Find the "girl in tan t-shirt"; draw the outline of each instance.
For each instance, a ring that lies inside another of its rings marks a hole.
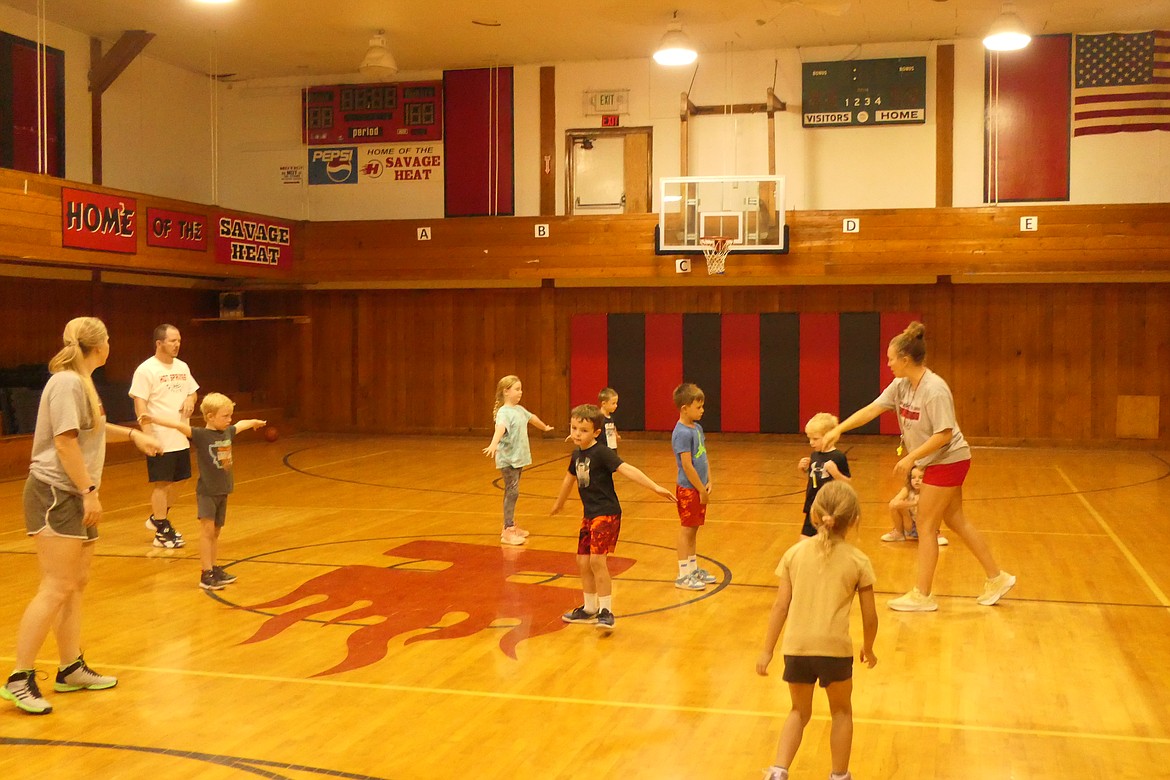
[[[782,630],[787,622],[782,649],[784,656],[784,680],[788,682],[792,706],[780,734],[774,765],[767,770],[766,780],[788,780],[788,769],[800,745],[804,728],[811,718],[813,695],[817,681],[825,689],[832,718],[831,736],[832,780],[852,780],[848,770],[852,735],[852,642],[849,635],[849,613],[855,593],[860,603],[863,623],[863,642],[858,659],[872,668],[877,662],[873,647],[878,625],[873,589],[875,578],[869,559],[858,549],[844,540],[847,533],[860,517],[859,502],[855,490],[845,482],[834,481],[822,486],[810,511],[818,536],[806,538],[786,551],[776,571],[781,580],[771,614],[763,649],[756,663],[757,674],[766,675]]]

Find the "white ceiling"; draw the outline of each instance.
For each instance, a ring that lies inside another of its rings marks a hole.
[[[46,0],[47,20],[111,43],[125,30],[142,29],[157,34],[145,53],[154,58],[205,74],[212,69],[236,79],[354,73],[373,33],[383,28],[401,70],[410,71],[647,57],[654,50],[675,10],[700,52],[777,49],[848,44],[981,38],[1001,9],[1001,0],[574,0],[235,0],[225,5],[211,5],[194,0]],[[1170,24],[1170,0],[1016,0],[1015,9],[1032,34],[1079,32],[1114,32],[1159,29]],[[38,0],[0,0],[1,4],[35,15]]]

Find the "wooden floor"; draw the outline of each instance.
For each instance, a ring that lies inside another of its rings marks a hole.
[[[193,481],[171,515],[191,546],[170,552],[150,547],[143,465],[110,466],[102,494],[107,511],[86,604],[85,649],[90,664],[121,679],[113,691],[49,694],[56,710],[38,719],[0,706],[0,777],[111,778],[497,778],[748,779],[770,763],[788,700],[779,659],[767,679],[753,672],[775,586],[774,566],[799,533],[803,480],[794,466],[806,449],[795,441],[727,441],[712,435],[709,448],[716,490],[698,550],[720,583],[701,595],[674,589],[676,521],[673,507],[618,478],[625,514],[614,568],[616,631],[609,636],[558,619],[580,599],[573,555],[579,507],[575,497],[561,517],[546,515],[565,468],[568,444],[533,434],[534,465],[522,478],[519,520],[533,533],[526,549],[498,545],[501,496],[492,464],[479,453],[487,438],[311,437],[237,445],[237,481],[220,550],[239,582],[213,595],[199,589]],[[1170,467],[1163,452],[978,449],[966,492],[967,512],[1020,585],[994,609],[974,603],[984,575],[958,542],[942,552],[936,587],[941,609],[935,614],[894,614],[883,603],[912,586],[913,545],[882,543],[886,501],[894,493],[892,444],[864,443],[848,451],[865,512],[857,542],[877,569],[881,623],[876,668],[855,670],[853,774],[859,780],[879,778],[1165,778],[1170,766]],[[0,669],[11,667],[16,623],[37,582],[37,563],[21,523],[20,481],[0,483]],[[827,709],[820,694],[792,778],[825,778],[829,771]],[[665,485],[674,481],[668,442],[625,438],[621,455]],[[52,673],[57,653],[51,639],[41,653],[40,667]]]

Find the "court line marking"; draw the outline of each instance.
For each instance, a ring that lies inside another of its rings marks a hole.
[[[1170,608],[1170,601],[1150,575],[1108,523],[1092,505],[1081,493],[1072,481],[1058,465],[1055,470],[1074,492],[1074,494],[1089,514],[1101,527],[1110,538],[1162,606]]]
[[[509,693],[494,691],[443,688],[397,684],[280,677],[280,676],[174,669],[103,663],[103,668],[142,673],[166,675],[181,675],[219,679],[308,685],[429,695],[454,696],[527,702],[539,704],[563,704],[621,709],[704,715],[781,719],[787,716],[787,711],[753,710],[613,700],[600,700],[575,697]],[[1170,737],[1154,737],[1011,727],[975,725],[963,723],[874,718],[858,718],[855,714],[854,723],[901,728],[919,728],[951,731],[1118,742],[1158,745],[1170,745]],[[812,719],[831,723],[831,715],[813,714]],[[15,661],[11,656],[0,656],[7,661]]]

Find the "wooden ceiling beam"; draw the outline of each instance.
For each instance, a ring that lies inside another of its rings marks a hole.
[[[123,32],[119,39],[101,59],[92,65],[89,74],[89,86],[91,93],[100,94],[105,91],[154,38],[156,34],[141,30],[129,30]]]

